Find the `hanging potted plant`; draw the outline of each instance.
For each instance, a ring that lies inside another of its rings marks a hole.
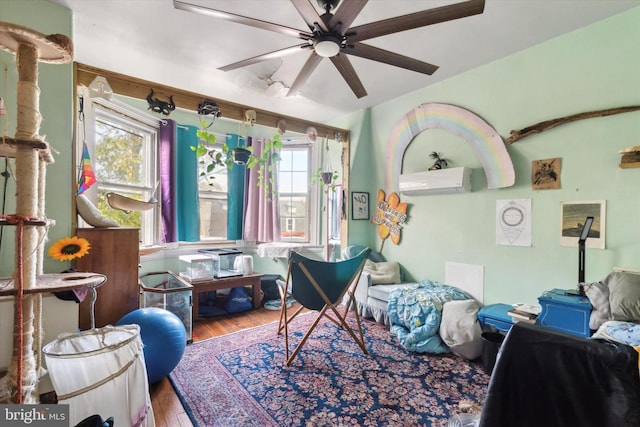
[[[327,185],[331,184],[331,183],[336,175],[331,171],[327,171],[329,172],[321,172],[321,179],[324,184]]]
[[[234,163],[240,165],[245,165],[248,163],[251,156],[251,152],[249,149],[242,147],[238,147],[231,150],[232,158]]]
[[[330,157],[329,150],[328,139],[325,138],[325,152],[324,159],[325,163],[324,167],[319,167],[311,176],[311,184],[319,183],[321,187],[324,187],[324,193],[327,194],[329,190],[334,191],[339,177],[338,171],[333,170]]]
[[[324,190],[325,195],[330,191],[335,191],[339,177],[338,171],[323,171],[323,167],[319,167],[311,176],[311,185],[318,183]]]

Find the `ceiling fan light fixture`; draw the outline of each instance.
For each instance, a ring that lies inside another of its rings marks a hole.
[[[325,36],[318,39],[314,41],[314,50],[319,56],[328,58],[336,56],[340,51],[340,42],[337,38],[330,36]]]

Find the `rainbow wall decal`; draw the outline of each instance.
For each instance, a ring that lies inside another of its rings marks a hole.
[[[467,141],[471,146],[473,151],[480,161],[485,172],[488,188],[492,189],[512,186],[515,181],[515,174],[512,162],[503,140],[496,130],[478,116],[467,110],[453,105],[436,103],[427,103],[419,106],[405,115],[395,126],[387,144],[387,165],[386,186],[387,192],[398,192],[398,182],[405,150],[411,142],[418,134],[427,129],[436,128],[449,131]]]

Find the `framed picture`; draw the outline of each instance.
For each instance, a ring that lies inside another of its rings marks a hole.
[[[365,192],[352,192],[352,220],[369,220],[369,193]]]
[[[594,219],[585,241],[585,247],[605,249],[605,227],[606,201],[603,200],[599,201],[561,202],[561,229],[560,246],[578,247],[578,241],[583,230],[587,217],[593,217]]]
[[[550,158],[552,159],[536,160],[532,161],[532,175],[531,179],[532,183],[532,189],[536,190],[553,189],[557,189],[561,188],[561,158]]]

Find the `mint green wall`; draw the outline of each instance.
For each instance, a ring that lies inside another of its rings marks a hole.
[[[618,150],[638,144],[640,117],[640,112],[576,122],[539,135],[528,137],[508,147],[516,169],[516,185],[508,189],[488,190],[480,164],[466,143],[443,131],[432,130],[419,134],[405,154],[404,172],[423,170],[431,163],[428,152],[437,151],[453,161],[452,165],[473,167],[473,193],[400,198],[410,204],[409,217],[399,246],[386,241],[382,250],[387,258],[401,261],[409,277],[444,281],[444,262],[453,261],[485,266],[485,302],[534,302],[541,291],[554,287],[572,288],[577,282],[577,249],[558,246],[560,205],[562,201],[607,200],[607,249],[587,249],[587,281],[600,280],[615,266],[640,267],[640,169],[620,169]],[[351,191],[369,191],[373,207],[377,190],[384,187],[387,137],[398,120],[417,105],[429,102],[451,103],[468,109],[484,118],[505,138],[511,129],[519,129],[540,121],[580,112],[640,103],[640,50],[636,47],[640,36],[640,7],[628,12],[430,87],[344,118],[334,124],[351,130]],[[43,118],[41,130],[56,151],[56,162],[48,167],[47,216],[57,222],[48,235],[50,243],[70,233],[72,189],[70,185],[73,110],[72,95],[72,66],[40,64],[40,85],[41,89],[40,108]],[[66,9],[43,0],[1,0],[0,19],[36,29],[44,34],[57,33],[71,35],[71,14]],[[495,200],[531,197],[533,209],[533,247],[495,246]],[[562,190],[532,191],[530,186],[531,160],[562,157]],[[8,135],[15,133],[15,62],[13,56],[0,51],[0,73],[5,104],[9,110]],[[367,221],[350,221],[350,243],[366,244],[380,250],[375,227]],[[0,275],[9,275],[13,271],[14,231],[6,226],[0,256]],[[10,184],[7,213],[13,212],[15,187]],[[45,271],[59,271],[61,264],[45,259]]]
[[[351,192],[369,192],[370,204],[370,216],[372,215],[376,197],[376,190],[370,187],[372,182],[379,182],[376,174],[381,172],[379,168],[370,166],[378,163],[374,161],[374,152],[371,145],[372,137],[370,122],[371,110],[364,110],[346,118],[341,122],[341,126],[350,130],[350,153],[351,165],[348,202],[349,210],[347,214],[350,220],[348,241],[350,245],[362,245],[377,248],[375,236],[372,232],[373,227],[368,220],[351,220],[352,215],[351,208]]]
[[[72,189],[70,183],[71,166],[73,109],[72,97],[73,79],[72,64],[55,65],[39,63],[40,111],[42,118],[40,134],[46,137],[53,150],[55,162],[47,167],[46,209],[48,219],[54,219],[57,224],[49,230],[47,249],[49,244],[64,236],[68,236],[71,231],[71,201]],[[63,34],[70,37],[72,33],[71,11],[44,0],[0,0],[0,20],[9,22],[30,28],[43,34]],[[15,136],[16,116],[16,89],[17,73],[14,55],[0,51],[0,95],[4,100],[8,115],[0,119],[0,132],[11,137]],[[0,276],[12,275],[14,269],[15,227],[4,227],[2,246],[0,250]],[[12,177],[7,192],[7,202],[6,213],[15,213],[15,181]],[[45,257],[45,272],[58,272],[68,266]],[[4,159],[0,159],[0,169],[4,170]]]
[[[444,281],[446,261],[459,262],[485,266],[485,303],[506,302],[535,302],[540,292],[554,287],[573,288],[577,285],[577,248],[560,247],[560,205],[564,201],[606,200],[606,249],[586,249],[586,282],[601,280],[616,266],[640,268],[640,169],[621,169],[619,149],[640,144],[640,111],[571,123],[538,135],[528,137],[507,147],[516,171],[516,185],[505,189],[488,190],[481,165],[466,142],[445,131],[429,130],[417,136],[405,152],[404,173],[425,170],[432,162],[428,155],[433,150],[454,161],[452,165],[472,167],[473,193],[423,196],[401,196],[401,201],[409,203],[409,218],[398,246],[386,240],[382,252],[388,259],[400,261],[411,278]],[[392,129],[401,117],[420,104],[434,102],[458,105],[482,117],[506,139],[512,129],[520,129],[541,121],[587,111],[640,104],[640,7],[429,87],[342,119],[333,124],[352,129],[352,155],[351,190],[368,190],[374,198],[378,189],[383,188],[386,163],[386,145]],[[496,200],[532,198],[532,247],[499,246],[495,244]],[[531,190],[531,161],[562,157],[561,190]],[[371,245],[378,250],[381,243],[372,224],[351,220],[349,243],[375,242]]]

